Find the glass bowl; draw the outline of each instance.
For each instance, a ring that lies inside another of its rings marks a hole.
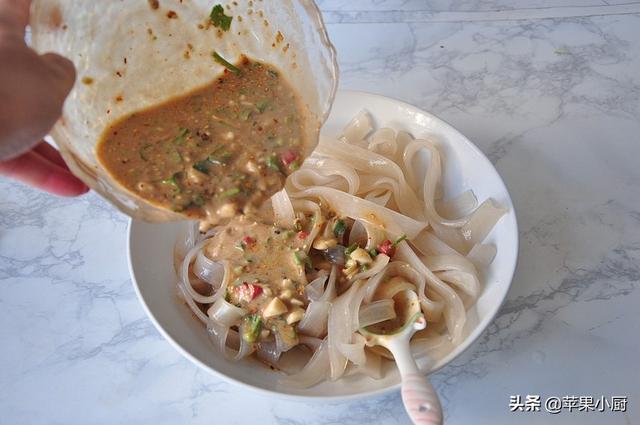
[[[298,93],[307,111],[305,129],[310,152],[316,145],[320,128],[329,113],[336,91],[338,75],[335,51],[329,40],[319,10],[312,1],[295,0],[251,1],[221,1],[225,14],[233,17],[229,30],[225,32],[211,23],[210,14],[217,1],[121,0],[90,1],[82,0],[33,0],[31,18],[32,45],[38,52],[56,52],[74,61],[78,74],[75,86],[65,104],[62,116],[50,133],[73,173],[129,216],[153,222],[184,219],[174,212],[156,207],[118,184],[101,165],[96,156],[96,146],[106,128],[123,116],[196,89],[213,81],[225,69],[212,58],[214,51],[233,63],[242,55],[277,66]]]

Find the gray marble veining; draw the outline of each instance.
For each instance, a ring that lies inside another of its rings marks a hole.
[[[640,2],[591,0],[526,2],[522,1],[360,1],[325,0],[320,2],[340,58],[342,88],[370,91],[400,99],[437,114],[463,132],[488,155],[505,180],[515,201],[521,232],[520,264],[510,293],[496,320],[470,349],[432,378],[443,397],[448,424],[488,423],[501,424],[630,424],[640,422],[640,373],[635,365],[640,354],[638,328],[640,317],[640,166]],[[272,399],[236,388],[197,369],[171,348],[151,325],[136,299],[128,277],[125,253],[126,218],[93,194],[72,201],[54,198],[0,179],[0,423],[43,424],[155,423],[278,424],[408,424],[397,394],[348,403],[302,403]],[[509,413],[509,396],[517,394],[610,396],[627,395],[630,403],[626,413]]]

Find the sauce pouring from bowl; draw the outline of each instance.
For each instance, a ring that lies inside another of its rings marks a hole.
[[[244,55],[235,66],[216,54],[216,59],[226,67],[224,73],[211,84],[153,107],[128,115],[107,128],[97,147],[98,159],[115,180],[130,192],[159,207],[211,224],[229,219],[240,213],[253,214],[265,200],[282,188],[286,176],[300,167],[304,153],[309,151],[305,138],[303,109],[299,97],[276,68],[268,64],[252,60]]]

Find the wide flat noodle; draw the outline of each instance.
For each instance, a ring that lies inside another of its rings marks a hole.
[[[478,205],[478,202],[476,197],[472,190],[467,190],[457,197],[455,198],[444,201],[436,201],[436,209],[442,217],[449,219],[455,219],[464,217],[471,213]]]
[[[398,193],[396,197],[396,201],[401,208],[403,213],[415,217],[419,220],[424,219],[424,209],[416,195],[407,182],[401,168],[393,161],[384,156],[359,147],[350,145],[340,141],[335,141],[331,143],[320,143],[316,149],[315,154],[332,158],[339,158],[361,173],[379,176],[385,176],[394,179],[398,185]]]
[[[475,245],[482,242],[493,228],[497,222],[507,211],[507,209],[500,207],[491,199],[487,199],[473,214],[468,221],[462,228],[461,231],[468,248],[469,249]]]
[[[365,139],[366,136],[373,130],[373,126],[370,114],[364,110],[361,110],[351,121],[345,128],[343,131],[343,137],[347,143],[355,144]]]
[[[277,226],[284,228],[289,228],[293,227],[295,217],[295,213],[290,199],[285,189],[282,190],[273,195],[271,199],[274,215],[274,221]]]
[[[419,306],[429,325],[411,340],[413,354],[443,356],[461,342],[466,321],[466,311],[482,292],[481,272],[496,254],[496,246],[482,243],[505,211],[489,199],[477,207],[477,199],[470,189],[456,197],[442,199],[442,163],[436,144],[427,139],[414,140],[409,133],[386,128],[373,132],[371,117],[364,111],[347,126],[343,140],[324,140],[315,153],[286,181],[286,188],[272,198],[273,223],[281,227],[301,229],[297,238],[304,240],[302,249],[314,259],[313,268],[301,277],[314,279],[304,287],[304,314],[296,326],[296,343],[284,341],[280,335],[251,344],[238,337],[246,323],[241,320],[247,312],[225,301],[221,296],[229,283],[229,264],[210,261],[204,254],[207,239],[220,229],[199,237],[192,228],[176,248],[180,281],[178,285],[188,305],[209,330],[210,338],[224,355],[236,361],[257,350],[259,357],[286,372],[300,370],[281,381],[289,386],[307,387],[328,379],[334,380],[346,375],[361,373],[378,379],[382,377],[382,358],[394,359],[388,351],[380,347],[367,347],[360,327],[385,329],[402,325]],[[354,243],[368,253],[360,256],[341,259],[342,252]],[[425,176],[417,173],[415,167],[425,152],[429,157]],[[337,234],[335,230],[340,220],[348,233]],[[311,249],[317,239],[327,248]],[[205,285],[207,295],[199,294],[200,285]],[[404,234],[406,239],[389,245]],[[304,368],[298,361],[306,361]]]
[[[328,203],[331,209],[341,216],[350,217],[373,225],[385,230],[393,237],[398,237],[404,234],[411,238],[418,234],[421,230],[427,226],[427,222],[420,222],[392,210],[349,194],[327,187],[312,187],[290,195],[294,198],[317,198],[322,199]]]

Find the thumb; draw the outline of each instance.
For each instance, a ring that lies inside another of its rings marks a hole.
[[[73,87],[76,77],[76,73],[74,65],[69,59],[54,53],[46,53],[40,56],[54,83],[54,88],[64,100]]]

